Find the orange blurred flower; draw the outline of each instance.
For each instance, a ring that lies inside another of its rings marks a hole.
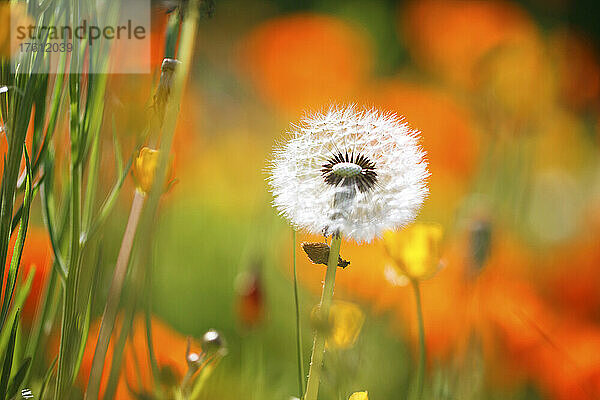
[[[481,142],[472,113],[466,105],[461,103],[449,93],[439,89],[397,79],[375,83],[366,95],[375,105],[387,110],[391,110],[405,116],[408,123],[412,126],[418,126],[421,132],[422,144],[427,154],[431,175],[429,179],[430,195],[425,204],[422,214],[428,219],[445,223],[453,217],[455,208],[464,195],[469,181],[474,175],[479,161]]]
[[[489,256],[480,271],[471,271],[472,263],[467,239],[460,234],[443,252],[442,259],[445,266],[434,279],[421,282],[422,298],[428,357],[433,362],[453,360],[459,364],[465,355],[474,336],[480,339],[492,382],[518,384],[528,377],[537,377],[529,365],[526,357],[545,343],[542,332],[550,331],[564,319],[556,314],[534,287],[529,282],[534,261],[533,255],[518,241],[504,231],[494,232],[494,238]],[[342,246],[342,255],[352,263],[349,267],[338,273],[336,281],[336,294],[342,297],[360,299],[371,304],[375,311],[387,310],[392,312],[398,332],[409,337],[411,341],[417,341],[418,336],[413,295],[409,287],[403,288],[401,280],[386,279],[386,265],[390,263],[381,240],[368,245],[358,246],[345,242]],[[299,276],[317,293],[325,270],[311,263],[301,253],[297,253]],[[300,239],[316,240],[308,236]]]
[[[544,257],[545,271],[543,275],[543,286],[545,290],[545,294],[555,309],[568,314],[581,320],[597,320],[600,316],[600,275],[597,268],[600,264],[600,227],[594,227],[586,225],[583,232],[567,243],[552,250],[549,254]]]
[[[591,400],[600,398],[600,326],[590,324],[579,324],[571,322],[562,324],[553,331],[545,332],[546,336],[545,342],[533,352],[523,357],[536,381],[546,394],[551,398],[557,400]]]
[[[120,378],[115,397],[120,400],[135,400],[127,386],[138,392],[146,392],[151,389],[153,380],[148,351],[144,318],[138,316],[133,322],[130,338],[125,346]],[[154,352],[159,369],[179,382],[187,370],[187,339],[157,318],[152,318],[152,334]],[[91,324],[78,378],[79,384],[84,388],[89,376],[100,325],[99,320]],[[105,361],[101,389],[103,394],[107,382],[114,350],[114,344],[118,338],[116,332],[120,332],[121,322],[120,320],[113,335]]]
[[[338,101],[351,100],[368,76],[372,63],[371,48],[362,31],[348,22],[329,16],[307,13],[281,17],[268,21],[252,31],[242,44],[240,58],[242,71],[249,77],[258,91],[266,100],[287,111],[297,112],[308,107],[319,107],[334,99]]]
[[[435,0],[409,1],[401,10],[400,29],[407,39],[409,47],[420,64],[426,68],[447,77],[454,82],[470,87],[472,83],[472,74],[474,68],[484,55],[501,44],[537,35],[536,29],[529,16],[518,5],[504,1]]]
[[[405,116],[411,126],[418,126],[423,138],[423,146],[426,151],[433,180],[439,175],[462,178],[471,176],[474,172],[476,166],[479,150],[479,143],[473,118],[469,109],[444,91],[400,80],[390,80],[376,84],[370,96],[376,104]]]

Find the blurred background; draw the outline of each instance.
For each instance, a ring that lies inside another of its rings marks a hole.
[[[217,328],[227,340],[228,353],[211,377],[203,399],[287,399],[297,394],[292,253],[297,251],[305,364],[311,348],[310,310],[317,303],[325,267],[311,264],[297,244],[305,240],[321,240],[300,233],[294,246],[291,228],[273,211],[265,177],[272,147],[304,112],[341,102],[397,112],[421,132],[431,168],[430,194],[419,220],[441,223],[445,231],[441,272],[422,284],[428,357],[428,396],[433,399],[596,399],[600,397],[600,113],[599,5],[594,1],[458,1],[326,0],[282,1],[234,0],[217,2],[215,17],[202,21],[191,79],[187,88],[176,133],[172,174],[177,182],[163,198],[152,271],[151,306],[156,316],[155,341],[157,359],[180,374],[185,373],[185,336],[200,338],[207,329]],[[338,273],[336,298],[356,303],[367,317],[354,346],[328,351],[321,399],[346,399],[353,391],[368,390],[370,400],[405,399],[416,367],[416,321],[412,291],[387,257],[381,241],[366,245],[342,244],[342,256],[352,264]],[[144,130],[156,76],[114,75],[109,80],[107,115],[114,120],[126,154],[131,153]],[[93,315],[100,316],[134,190],[129,178],[104,236],[102,281]],[[33,292],[40,291],[52,261],[37,205],[28,239],[42,244],[25,246],[24,264],[38,266]],[[155,65],[160,66],[166,17],[161,7],[154,8]],[[107,189],[114,173],[114,161],[102,160]],[[84,356],[82,376],[88,376],[91,354]]]

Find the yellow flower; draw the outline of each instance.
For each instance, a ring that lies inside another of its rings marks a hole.
[[[133,167],[133,174],[136,184],[136,188],[141,192],[145,194],[149,192],[152,186],[159,157],[159,151],[145,147],[140,150],[138,155],[135,160]]]
[[[330,308],[329,320],[327,324],[319,323],[319,305],[315,306],[312,313],[313,322],[318,328],[329,330],[326,344],[326,348],[345,349],[352,347],[357,340],[365,320],[365,316],[361,309],[355,304],[343,301],[334,301]]]
[[[440,224],[428,223],[416,223],[400,231],[389,231],[384,234],[384,242],[386,250],[397,268],[410,279],[423,280],[430,278],[439,270],[441,254],[441,243],[443,235],[443,229]]]
[[[349,400],[368,400],[368,392],[366,391],[362,392],[356,392],[352,394],[349,398]]]

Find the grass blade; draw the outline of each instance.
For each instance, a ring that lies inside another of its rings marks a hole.
[[[54,358],[54,359],[47,371],[44,377],[44,379],[42,385],[40,389],[39,399],[42,400],[45,398],[46,389],[47,389],[49,382],[53,374],[53,371],[56,365],[58,360],[58,356]]]
[[[30,159],[25,144],[23,150],[25,155],[27,176],[26,188],[25,192],[23,212],[21,216],[21,221],[16,241],[14,246],[13,255],[8,274],[4,292],[2,308],[0,316],[0,329],[4,326],[14,291],[17,278],[28,225],[29,213],[32,197],[32,183]]]
[[[13,358],[15,347],[18,324],[20,313],[21,312],[17,310],[12,327],[9,341],[7,349],[4,360],[2,371],[0,378],[0,400],[4,400],[7,399],[7,390],[13,362]]]
[[[32,360],[28,356],[24,361],[12,379],[8,389],[8,397],[13,398],[15,397],[19,388],[23,382],[26,376]]]

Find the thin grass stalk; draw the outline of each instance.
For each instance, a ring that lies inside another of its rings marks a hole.
[[[59,355],[55,396],[56,399],[68,398],[68,395],[73,378],[75,359],[73,352],[75,351],[74,347],[80,347],[71,341],[76,340],[78,324],[76,312],[77,290],[79,286],[80,272],[80,226],[81,178],[81,169],[79,165],[73,165],[71,169],[71,231],[69,264],[63,304],[63,322],[61,332],[61,342],[59,350]]]
[[[128,221],[117,260],[113,277],[109,291],[106,304],[102,318],[100,329],[92,363],[88,385],[84,398],[87,400],[97,400],[99,396],[100,384],[107,350],[115,323],[122,290],[126,275],[138,225],[145,201],[145,195],[136,190],[134,197]]]
[[[420,288],[419,280],[411,279],[411,281],[415,297],[417,316],[418,320],[419,342],[419,357],[415,387],[415,394],[413,398],[417,400],[422,399],[424,387],[424,382],[426,358],[426,350],[425,335]]]
[[[326,274],[319,309],[319,314],[329,322],[329,312],[333,297],[335,282],[335,278],[342,239],[340,234],[332,236]],[[325,350],[326,338],[327,333],[322,330],[317,330],[315,334],[311,361],[304,400],[317,400],[320,381]]]
[[[294,295],[296,327],[296,345],[298,369],[298,374],[299,396],[301,399],[304,395],[304,367],[302,339],[299,298],[297,275],[296,243],[296,230],[292,229],[292,239],[293,269],[293,277]]]

